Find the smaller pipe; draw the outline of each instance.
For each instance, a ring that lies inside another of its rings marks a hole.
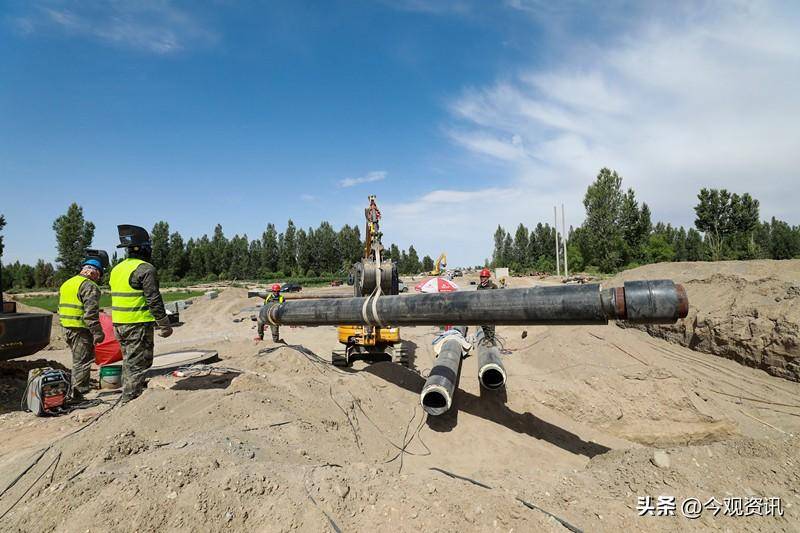
[[[487,389],[493,390],[501,388],[505,386],[507,375],[500,356],[500,349],[496,346],[488,346],[483,344],[479,344],[477,351],[478,375],[479,381],[482,386]]]
[[[444,340],[440,351],[420,394],[420,402],[423,410],[430,415],[436,416],[445,413],[451,408],[454,394],[459,378],[463,354],[461,339],[456,337]]]

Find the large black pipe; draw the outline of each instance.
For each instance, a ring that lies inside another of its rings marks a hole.
[[[327,298],[299,301],[288,301],[271,306],[268,319],[274,324],[315,326],[324,325],[387,325],[398,326],[463,324],[510,325],[573,325],[606,324],[609,319],[646,323],[672,323],[688,314],[688,300],[683,287],[668,280],[624,282],[624,287],[604,289],[598,284],[555,286],[541,286],[529,288],[409,295],[333,299]]]
[[[428,414],[436,416],[445,413],[452,405],[453,397],[458,381],[462,362],[463,350],[462,341],[464,337],[454,336],[443,341],[442,346],[420,394],[420,401],[423,408]],[[467,328],[457,328],[464,334]]]

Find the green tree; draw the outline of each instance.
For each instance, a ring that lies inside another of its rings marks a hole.
[[[310,270],[311,266],[311,255],[312,251],[309,244],[308,234],[304,229],[299,229],[297,233],[297,256],[298,270],[304,274]],[[309,232],[314,231],[309,228]]]
[[[362,243],[360,237],[360,229],[356,226],[352,227],[346,224],[340,230],[338,234],[338,246],[342,259],[342,268],[349,270],[353,264],[357,262],[361,259],[363,252]]]
[[[769,249],[770,257],[774,259],[789,259],[800,256],[800,231],[796,228],[792,228],[785,222],[778,220],[773,216],[770,225],[770,244]]]
[[[390,248],[390,252],[391,260],[395,262],[399,265],[401,261],[401,253],[399,247],[395,244],[391,244]]]
[[[227,262],[228,244],[228,240],[225,236],[221,225],[217,224],[214,229],[213,236],[210,243],[209,257],[210,263],[209,271],[218,276],[222,274],[227,274],[228,260]]]
[[[152,251],[151,263],[155,266],[159,273],[167,273],[169,265],[169,224],[165,221],[159,221],[154,225],[150,234],[151,239]]]
[[[72,203],[65,214],[55,220],[52,227],[56,234],[56,244],[58,254],[56,260],[58,264],[57,282],[61,283],[78,272],[83,261],[86,249],[91,247],[96,226],[92,222],[84,220],[83,208],[76,203]]]
[[[255,239],[249,243],[248,260],[248,273],[247,275],[248,279],[255,279],[259,277],[259,273],[261,269],[261,261],[263,256],[263,252],[261,240]]]
[[[342,261],[338,243],[337,234],[331,225],[327,221],[323,221],[315,231],[313,245],[314,254],[312,258],[312,264],[315,271],[319,274],[327,273],[328,274],[336,272],[341,268]]]
[[[675,261],[688,261],[687,244],[687,237],[686,230],[681,226],[676,235],[673,241],[673,246],[675,253]]]
[[[411,274],[413,271],[409,267],[408,255],[405,250],[401,250],[400,255],[400,259],[398,262],[398,267],[399,273],[404,274]]]
[[[425,255],[422,260],[422,270],[425,272],[430,272],[433,270],[434,266],[434,262],[432,258],[428,255]]]
[[[641,228],[641,213],[633,189],[629,188],[622,198],[619,218],[622,234],[624,246],[622,253],[623,257],[622,261],[626,264],[634,262],[641,262],[644,255],[644,239],[640,232]]]
[[[498,225],[494,235],[494,249],[492,259],[492,265],[496,267],[503,267],[506,263],[506,259],[504,256],[504,245],[506,234],[505,230],[500,226]]]
[[[586,218],[583,226],[586,232],[585,244],[588,250],[582,251],[586,260],[596,265],[604,272],[613,272],[621,266],[623,260],[622,253],[624,240],[620,224],[620,215],[623,199],[623,195],[621,191],[622,179],[616,172],[604,167],[598,175],[594,183],[589,186],[583,201],[586,212]]]
[[[571,272],[579,272],[583,270],[585,266],[583,257],[581,254],[579,246],[570,242],[567,247],[568,265]]]
[[[512,265],[515,270],[521,270],[526,268],[529,266],[528,255],[529,244],[530,242],[528,230],[521,222],[516,229],[513,245],[513,258]]]
[[[246,235],[240,237],[237,233],[229,242],[229,264],[227,269],[230,279],[239,280],[243,280],[248,278],[249,266],[249,242]]]
[[[261,261],[264,272],[263,276],[267,278],[266,273],[274,273],[278,271],[279,253],[277,237],[277,232],[274,225],[272,223],[268,223],[266,230],[263,232],[261,240],[262,244],[262,261]]]
[[[706,255],[703,240],[701,235],[695,228],[691,228],[687,231],[686,246],[686,255],[688,261],[702,261]]]
[[[55,287],[55,270],[52,264],[41,259],[39,259],[36,264],[33,271],[34,285],[35,287],[46,288]]]
[[[182,279],[188,274],[189,266],[189,258],[187,252],[182,236],[177,232],[173,232],[169,238],[167,262],[167,270],[172,278],[178,280]]]
[[[646,251],[648,261],[652,263],[659,262],[670,262],[674,260],[675,252],[672,246],[663,234],[654,234],[649,237]]]
[[[22,264],[17,260],[10,268],[12,287],[19,289],[26,289],[33,288],[35,284],[34,271],[34,267],[26,264]]]
[[[751,258],[757,256],[757,248],[753,237],[759,222],[759,202],[746,193],[740,195],[732,194],[725,189],[720,190],[703,188],[698,195],[699,202],[694,209],[696,214],[695,227],[704,234],[711,260],[719,260],[727,258]]]
[[[499,266],[510,267],[510,263],[513,259],[514,251],[513,241],[512,237],[509,233],[505,232],[504,242],[503,240],[502,254],[503,264]]]
[[[407,273],[417,274],[422,270],[422,266],[419,259],[418,254],[413,245],[409,246],[407,265]]]
[[[753,198],[747,192],[740,196],[736,194],[731,195],[730,213],[730,219],[732,234],[730,246],[735,259],[752,259],[758,256],[758,248],[754,239],[754,234],[759,224],[759,201]]]
[[[280,269],[287,274],[296,272],[297,268],[297,250],[296,235],[297,231],[293,222],[290,218],[287,223],[287,227],[284,233],[283,245],[281,249],[279,265]]]
[[[695,227],[704,234],[705,240],[708,244],[711,260],[722,260],[722,248],[723,238],[730,233],[730,210],[729,206],[730,200],[730,194],[727,190],[707,189],[703,187],[698,195],[699,202],[694,209],[696,214]]]

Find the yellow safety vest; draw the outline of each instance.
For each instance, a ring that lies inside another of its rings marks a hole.
[[[265,304],[273,302],[276,300],[274,293],[269,293],[265,299]],[[284,298],[282,294],[278,294],[280,295],[277,298],[277,303],[282,303],[284,302]]]
[[[112,269],[110,277],[110,283],[112,303],[112,320],[114,324],[128,324],[147,323],[156,321],[149,310],[143,291],[134,289],[129,283],[130,277],[139,265],[147,263],[141,259],[127,258]]]
[[[63,327],[78,328],[88,328],[83,319],[84,311],[84,305],[79,296],[79,289],[84,281],[88,281],[94,284],[94,281],[81,275],[76,275],[62,284],[59,291],[59,300],[58,313],[60,317],[60,323]]]

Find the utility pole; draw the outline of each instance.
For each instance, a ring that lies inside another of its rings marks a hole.
[[[565,222],[564,204],[562,202],[562,237],[564,264],[564,276],[568,278],[568,270],[567,247],[567,242],[568,234]]]
[[[555,240],[555,249],[557,268],[557,276],[561,276],[560,261],[560,251],[558,225],[557,206],[554,205],[554,218]]]

